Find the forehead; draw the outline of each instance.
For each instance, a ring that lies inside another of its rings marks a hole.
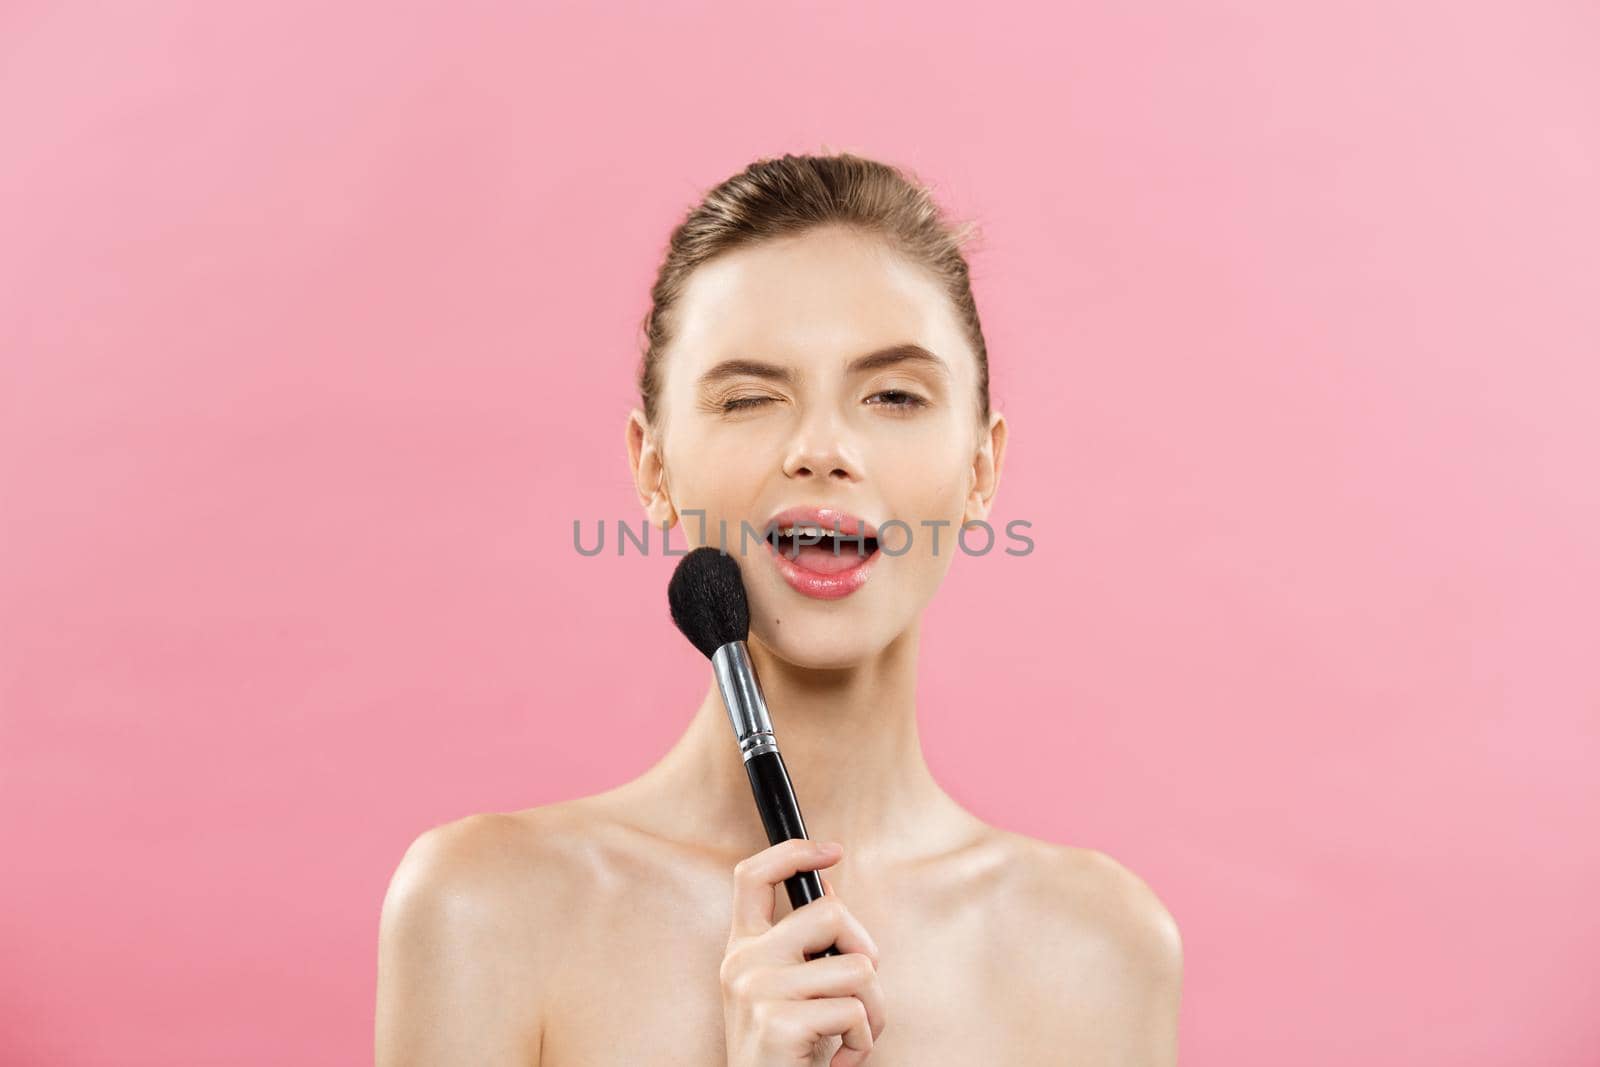
[[[973,374],[974,358],[962,334],[953,306],[933,277],[874,237],[833,226],[772,240],[721,255],[696,269],[679,300],[672,359],[690,373],[675,376],[680,383],[693,380],[698,371],[723,358],[744,357],[798,363],[820,360],[845,360],[897,343],[916,341],[947,362],[957,383]]]

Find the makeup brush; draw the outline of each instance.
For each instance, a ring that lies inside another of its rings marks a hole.
[[[807,836],[798,803],[774,734],[764,696],[748,654],[749,606],[739,567],[732,557],[716,547],[702,546],[684,555],[669,581],[668,596],[673,621],[694,646],[709,659],[742,756],[757,807],[770,844]],[[791,906],[796,909],[825,895],[816,870],[804,870],[784,880]],[[807,953],[807,959],[840,954],[835,945],[817,954]]]

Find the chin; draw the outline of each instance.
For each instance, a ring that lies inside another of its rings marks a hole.
[[[752,626],[752,632],[773,655],[797,667],[816,670],[842,669],[857,665],[878,655],[897,635],[886,631],[882,625],[854,626],[840,619],[808,618],[801,614],[784,614],[779,625],[768,623]]]

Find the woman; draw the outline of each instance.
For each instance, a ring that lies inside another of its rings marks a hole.
[[[759,161],[710,192],[673,234],[645,323],[640,405],[626,420],[627,451],[639,500],[652,525],[680,525],[688,544],[721,544],[739,562],[751,603],[750,649],[812,837],[768,848],[714,683],[676,746],[642,776],[599,795],[508,814],[478,814],[422,833],[398,865],[385,902],[379,939],[378,1067],[413,1065],[832,1067],[1175,1063],[1181,960],[1178,928],[1144,882],[1102,853],[1027,838],[983,823],[940,789],[921,755],[914,705],[920,618],[950,564],[956,530],[989,515],[1005,455],[1006,420],[989,406],[986,352],[960,241],[924,189],[890,166],[847,154]],[[814,528],[893,519],[910,531],[803,548]],[[825,869],[826,899],[792,910],[780,883],[801,869]],[[803,535],[772,550],[759,535],[773,519]],[[805,959],[832,943],[839,956]]]

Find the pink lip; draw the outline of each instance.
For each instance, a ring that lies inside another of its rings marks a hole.
[[[838,599],[853,593],[864,585],[882,551],[875,551],[852,567],[833,573],[821,573],[801,566],[775,547],[770,539],[764,539],[768,552],[781,576],[796,591],[816,599]],[[837,530],[841,535],[877,537],[877,529],[873,524],[855,516],[824,507],[800,506],[781,511],[768,520],[767,531],[794,524],[813,524],[825,531]]]
[[[814,524],[825,531],[837,530],[840,534],[852,536],[861,533],[868,537],[876,538],[878,530],[871,522],[835,509],[821,506],[797,506],[782,510],[767,520],[768,528],[804,523]]]

